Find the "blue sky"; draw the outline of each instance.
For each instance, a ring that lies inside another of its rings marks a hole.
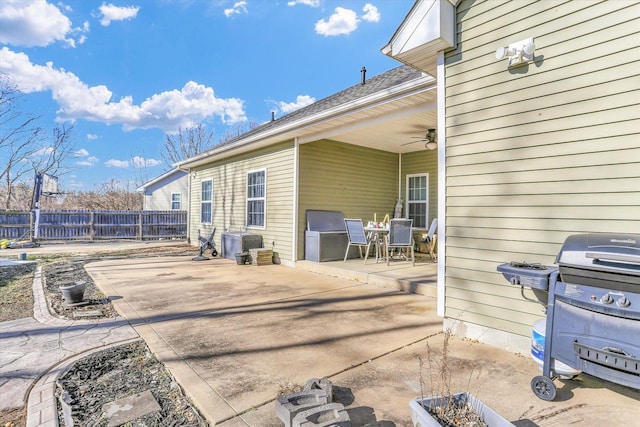
[[[160,157],[166,134],[200,122],[214,132],[216,141],[224,135],[226,130],[247,122],[261,123],[269,120],[273,110],[277,117],[360,82],[360,68],[365,66],[370,77],[401,65],[380,52],[413,5],[413,0],[255,0],[233,1],[211,0],[128,0],[124,2],[24,0],[0,0],[0,72],[11,78],[26,96],[24,107],[28,112],[42,116],[42,125],[51,129],[56,123],[74,126],[75,155],[67,164],[70,172],[60,178],[64,190],[90,190],[100,183],[115,179],[131,186],[160,175],[169,168]]]

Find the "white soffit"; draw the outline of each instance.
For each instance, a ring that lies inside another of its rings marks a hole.
[[[451,48],[455,46],[455,6],[447,0],[419,0],[413,7],[387,45],[381,49],[383,53],[401,62],[419,69],[435,76],[435,71],[437,52]]]
[[[435,127],[436,117],[435,99],[437,86],[434,78],[424,74],[420,79],[411,81],[357,100],[328,109],[283,126],[275,127],[263,133],[253,134],[248,138],[214,148],[189,159],[182,161],[174,165],[182,169],[194,168],[223,158],[248,152],[276,143],[297,138],[304,143],[323,138],[335,139],[342,142],[395,152],[405,152],[414,151],[424,148],[419,144],[401,145],[402,142],[409,141],[411,136],[422,136],[428,128]]]

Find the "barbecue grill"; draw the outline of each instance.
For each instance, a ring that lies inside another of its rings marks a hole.
[[[559,375],[554,371],[554,361],[559,361],[575,369],[602,379],[640,390],[640,235],[624,234],[580,234],[569,236],[565,241],[556,259],[557,268],[520,263],[501,264],[498,269],[511,284],[548,290],[546,329],[544,348],[543,375],[534,377],[531,383],[532,390],[541,399],[550,401],[556,398],[556,388],[553,382]]]

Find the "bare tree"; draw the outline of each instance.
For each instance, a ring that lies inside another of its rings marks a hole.
[[[47,138],[45,130],[37,124],[40,118],[21,110],[19,103],[21,94],[5,77],[0,76],[0,185],[2,196],[2,203],[6,209],[10,209],[13,205],[23,205],[14,196],[14,190],[20,182],[32,182],[37,172],[55,174],[63,172],[62,164],[69,157],[73,150],[73,145],[70,138],[72,127],[56,126],[53,130],[51,138]]]
[[[253,121],[250,121],[242,123],[238,123],[235,125],[226,129],[224,136],[221,138],[218,144],[222,144],[238,137],[245,133],[255,129],[260,126],[260,123]]]
[[[184,129],[180,128],[176,134],[167,134],[164,146],[161,155],[164,162],[171,168],[173,164],[182,160],[192,157],[205,151],[213,146],[213,132],[207,132],[203,124],[198,124]]]
[[[20,210],[29,210],[31,206],[34,186],[33,183],[28,183],[24,181],[17,183],[11,187],[11,193],[8,195],[5,187],[0,185],[0,199],[5,200],[9,197],[11,198],[10,203],[11,209]]]
[[[69,171],[62,165],[72,154],[75,148],[71,139],[73,128],[63,125],[54,127],[51,138],[45,142],[45,147],[40,151],[44,151],[43,155],[33,160],[32,164],[35,170],[42,173],[48,173],[59,176]]]
[[[143,204],[143,197],[142,193],[136,192],[129,183],[124,183],[118,180],[112,179],[98,185],[97,190],[85,192],[77,192],[67,195],[64,204],[64,208],[86,209],[93,210],[142,210]]]

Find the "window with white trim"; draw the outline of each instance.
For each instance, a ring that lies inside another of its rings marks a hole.
[[[171,210],[180,210],[181,208],[181,193],[172,193],[171,196]]]
[[[428,174],[415,174],[406,176],[406,218],[413,219],[413,227],[422,228],[427,228],[428,224],[429,193],[428,188],[429,182],[429,178]]]
[[[212,210],[213,188],[213,183],[212,179],[201,181],[201,223],[206,224],[212,224]]]
[[[266,170],[259,170],[257,171],[249,171],[247,174],[247,190],[246,219],[246,227],[264,228],[266,219]]]

